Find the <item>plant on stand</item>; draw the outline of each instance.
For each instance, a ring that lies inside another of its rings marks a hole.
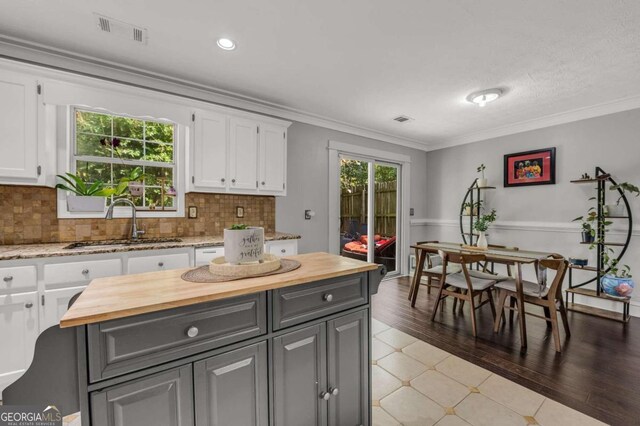
[[[620,217],[625,216],[625,205],[620,203],[626,193],[634,194],[637,198],[640,194],[640,190],[637,186],[627,182],[622,183],[610,186],[609,190],[615,191],[619,191],[620,195],[617,200],[615,204],[609,204],[605,206],[606,212],[608,216]]]
[[[581,233],[582,239],[582,243],[589,244],[593,244],[596,236],[596,229],[594,228],[594,224],[597,220],[597,214],[594,207],[591,207],[588,212],[586,216],[580,216],[572,220],[575,221],[581,221],[582,232]]]
[[[464,215],[467,216],[474,215],[478,215],[478,213],[481,209],[482,207],[483,201],[478,201],[473,203],[469,202],[465,202],[463,206],[464,208]]]
[[[84,180],[81,176],[67,172],[65,175],[56,175],[60,182],[54,188],[69,192],[73,195],[67,195],[67,204],[69,212],[103,212],[105,208],[106,198],[114,194],[114,190],[106,187],[102,181],[96,181],[90,184]]]
[[[634,289],[635,284],[632,278],[630,267],[626,265],[619,266],[619,259],[613,256],[614,250],[608,247],[603,256],[604,269],[606,273],[601,279],[601,286],[605,293],[614,297],[621,297],[625,298],[630,296]]]
[[[477,185],[479,188],[483,188],[488,186],[488,182],[485,176],[484,172],[486,168],[484,164],[481,164],[481,165],[477,167],[477,172],[481,174],[481,178],[477,178],[476,181]]]
[[[488,248],[488,244],[485,233],[488,229],[491,223],[495,222],[497,217],[496,214],[496,210],[492,208],[492,211],[488,214],[483,215],[479,216],[477,220],[474,224],[474,229],[478,231],[479,235],[476,246],[484,249]]]

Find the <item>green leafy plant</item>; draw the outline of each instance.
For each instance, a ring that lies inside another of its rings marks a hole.
[[[481,164],[481,165],[477,167],[477,173],[481,173],[483,180],[485,177],[484,172],[486,168],[487,167],[483,164]]]
[[[631,271],[629,265],[619,265],[619,260],[613,256],[615,250],[608,248],[605,252],[603,258],[605,272],[608,270],[607,275],[611,275],[617,278],[632,278]]]
[[[108,197],[114,193],[113,189],[105,187],[105,184],[101,181],[97,181],[89,185],[82,177],[71,173],[67,173],[64,175],[56,175],[62,181],[56,185],[56,188],[70,192],[79,196],[99,196]]]
[[[497,217],[495,209],[491,209],[493,210],[488,214],[483,215],[479,216],[477,221],[474,224],[474,229],[480,232],[486,232],[489,227],[491,223],[495,222]]]
[[[637,197],[640,196],[640,190],[637,186],[627,182],[623,182],[615,185],[610,186],[610,190],[614,191],[618,191],[618,190],[622,192],[616,202],[616,205],[619,205],[624,195],[624,193],[628,193],[633,194]]]
[[[113,190],[113,196],[120,196],[124,194],[128,191],[129,187],[129,183],[133,182],[142,181],[144,180],[145,176],[141,167],[138,166],[131,170],[130,174],[119,179],[118,183]]]
[[[234,224],[228,229],[233,230],[245,230],[249,227],[247,225],[243,224]]]

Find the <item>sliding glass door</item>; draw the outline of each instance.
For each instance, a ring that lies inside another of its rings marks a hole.
[[[399,179],[401,166],[372,159],[340,155],[340,245],[339,252],[344,256],[384,264],[390,274],[400,271],[398,263],[400,243],[398,234],[400,213],[399,196],[400,192]]]

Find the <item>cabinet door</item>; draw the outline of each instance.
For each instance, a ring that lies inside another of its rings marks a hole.
[[[50,290],[45,290],[44,295],[43,315],[40,327],[41,332],[54,325],[58,325],[62,317],[68,309],[68,305],[72,297],[81,292],[87,287],[85,286],[78,286],[69,288]]]
[[[369,395],[368,315],[367,311],[362,311],[332,320],[327,322],[328,359],[327,363],[328,373],[328,386],[331,396],[328,402],[328,424],[332,426],[345,426],[368,425],[370,404]]]
[[[258,135],[258,125],[253,121],[244,119],[230,118],[230,173],[231,181],[229,185],[229,190],[257,190],[256,184],[257,184]]]
[[[34,78],[6,71],[0,71],[0,178],[37,180],[38,152],[37,131],[38,127],[37,112],[37,83]]]
[[[260,125],[260,181],[259,190],[262,191],[284,193],[285,189],[286,167],[286,131],[284,127],[269,125]]]
[[[222,189],[226,188],[227,184],[228,165],[227,155],[228,139],[227,118],[225,115],[208,112],[200,112],[195,114],[195,136],[193,161],[194,167],[193,183],[195,187],[205,188]]]
[[[191,365],[181,367],[114,386],[103,391],[97,392],[91,395],[93,426],[182,426],[193,425],[193,398]]]
[[[323,397],[326,390],[326,332],[324,323],[280,336],[273,339],[273,405],[274,425],[283,426],[313,425],[322,426],[326,425],[327,419],[327,402]]]
[[[36,340],[38,335],[38,325],[37,292],[32,292],[0,296],[0,393],[23,374],[31,363]]]
[[[194,363],[196,425],[201,426],[268,426],[268,387],[267,342],[263,342],[236,350]]]

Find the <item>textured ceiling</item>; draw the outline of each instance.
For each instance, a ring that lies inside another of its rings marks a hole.
[[[253,1],[231,0],[149,1],[113,0],[0,0],[0,34],[213,86],[299,110],[429,144],[441,144],[472,134],[568,111],[640,95],[640,0],[402,0],[331,0],[317,1],[285,0]],[[94,23],[94,12],[149,29],[148,45],[142,46],[99,33]],[[507,91],[505,97],[481,110],[463,100],[470,92],[499,86]],[[238,50],[228,53],[215,47],[215,39],[224,34],[238,41]],[[402,125],[391,120],[402,113],[416,120]]]

